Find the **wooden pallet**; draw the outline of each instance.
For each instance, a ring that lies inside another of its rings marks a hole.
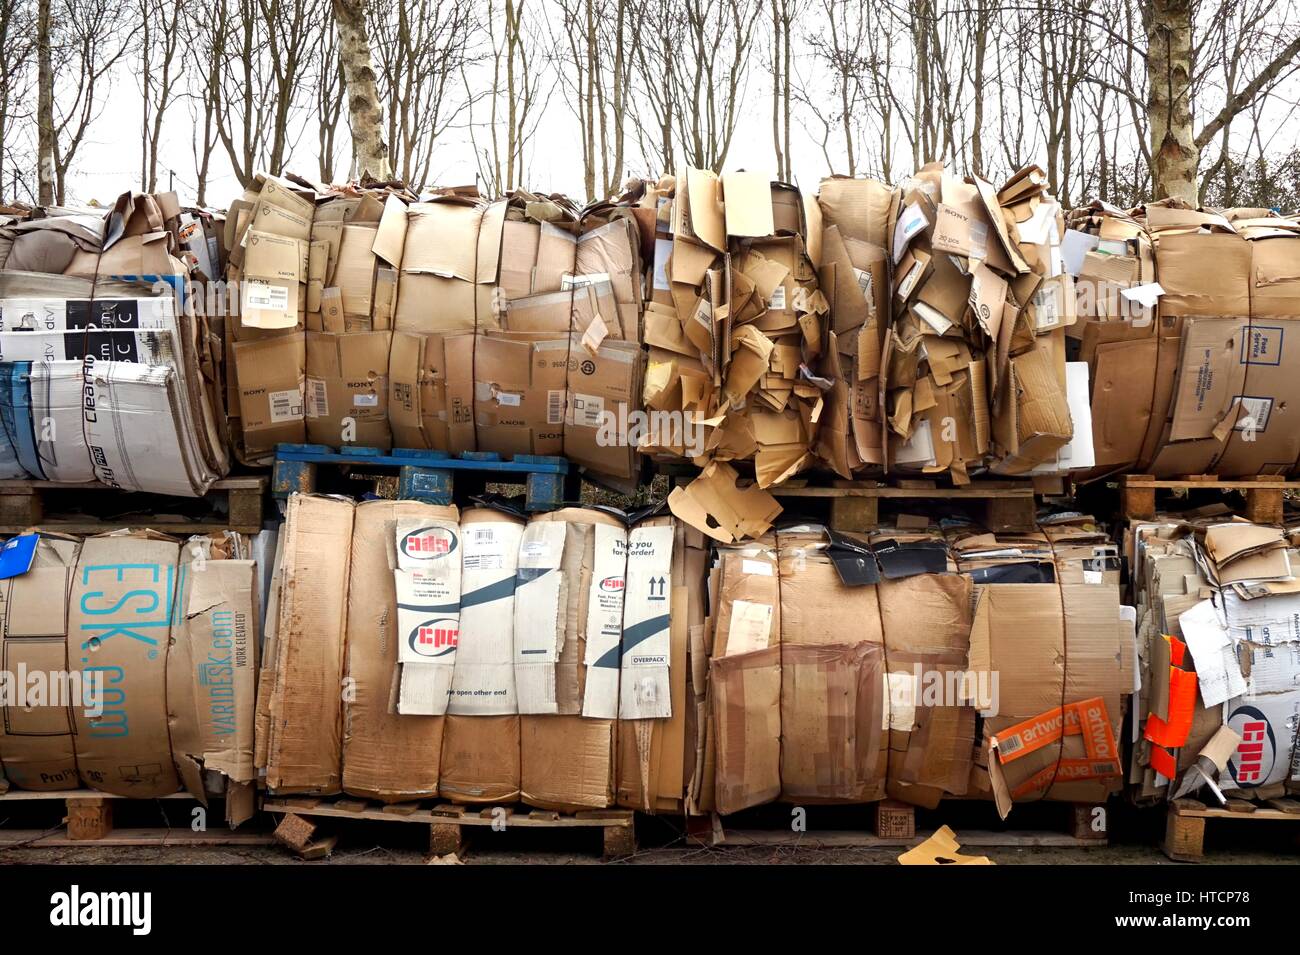
[[[1208,820],[1267,821],[1289,823],[1296,847],[1300,850],[1300,800],[1293,798],[1269,799],[1263,805],[1240,799],[1230,799],[1225,807],[1212,807],[1190,797],[1172,801],[1167,808],[1166,828],[1162,849],[1171,860],[1185,862],[1199,862],[1203,860],[1205,827]]]
[[[1121,503],[1123,514],[1128,520],[1149,520],[1157,514],[1160,492],[1218,491],[1226,493],[1239,492],[1245,496],[1244,516],[1251,521],[1262,524],[1279,524],[1283,523],[1284,499],[1286,491],[1300,492],[1300,481],[1291,481],[1275,477],[1261,476],[1253,478],[1225,479],[1212,475],[1194,475],[1176,479],[1159,479],[1149,475],[1123,475],[1120,479]]]
[[[717,846],[795,846],[825,848],[908,848],[919,844],[932,835],[934,830],[917,830],[915,806],[889,799],[862,808],[872,816],[872,825],[859,829],[810,830],[737,828],[729,826],[721,817],[713,816],[709,824],[690,827],[690,834],[698,841]],[[1033,847],[1095,848],[1108,846],[1108,833],[1095,831],[1092,826],[1094,805],[1061,803],[1062,830],[1032,829],[998,831],[960,828],[960,842],[964,846],[1024,848]]]
[[[322,445],[282,444],[277,447],[271,490],[275,499],[286,500],[292,492],[311,493],[318,489],[321,468],[355,469],[365,473],[396,472],[398,497],[444,506],[459,502],[457,478],[474,493],[486,481],[523,484],[525,489],[525,509],[531,512],[554,510],[578,499],[578,474],[565,457],[538,455],[516,455],[508,461],[495,452],[466,452],[456,455],[430,450],[351,447],[335,449]]]
[[[283,816],[279,841],[301,854],[312,851],[318,840],[315,819],[346,819],[402,823],[428,826],[430,854],[440,856],[462,853],[471,830],[487,828],[498,831],[532,828],[565,829],[600,829],[605,859],[618,859],[632,855],[636,850],[634,814],[631,810],[611,809],[564,813],[512,805],[479,807],[437,802],[414,802],[391,804],[352,798],[267,797],[262,805],[265,811]]]
[[[959,487],[940,487],[934,480],[902,479],[890,484],[855,481],[834,481],[827,485],[815,485],[798,481],[790,482],[767,490],[780,501],[799,499],[828,499],[830,507],[829,525],[837,531],[862,532],[871,530],[880,525],[880,503],[885,500],[900,502],[942,502],[959,505],[979,512],[979,519],[990,529],[1030,529],[1036,525],[1037,493],[1053,492],[1046,484],[1038,485],[1031,481],[982,481]]]
[[[198,534],[227,530],[256,535],[262,528],[263,506],[267,478],[259,476],[240,476],[218,480],[212,486],[210,496],[225,495],[228,506],[225,515],[214,513],[204,518],[190,518],[181,513],[165,513],[159,500],[189,504],[192,499],[167,497],[117,489],[97,482],[63,483],[39,480],[0,480],[0,534],[16,534],[33,527],[75,535],[99,533],[120,527],[146,525],[157,530],[177,535]],[[93,503],[107,505],[122,517],[97,518],[83,515],[59,516],[59,498],[75,496],[80,506],[88,495],[97,498]],[[136,517],[129,513],[138,509]]]
[[[187,826],[134,828],[114,828],[114,807],[123,801],[151,803],[152,799],[135,799],[87,789],[74,790],[42,791],[11,790],[0,794],[0,811],[7,804],[21,803],[60,802],[64,803],[63,831],[0,828],[0,848],[34,847],[41,848],[80,846],[238,846],[268,845],[273,842],[270,833],[245,830],[235,831],[222,826],[196,831]],[[196,801],[189,793],[179,792],[154,799]]]

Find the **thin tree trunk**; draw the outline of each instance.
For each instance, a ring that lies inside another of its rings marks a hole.
[[[38,131],[38,202],[42,205],[53,204],[55,197],[55,132],[53,110],[53,72],[51,56],[51,0],[39,0],[37,31],[38,69],[38,102],[37,109]]]
[[[1148,0],[1143,11],[1148,43],[1146,66],[1148,85],[1147,115],[1150,129],[1153,183],[1155,198],[1178,197],[1195,206],[1198,200],[1198,150],[1195,142],[1191,109],[1192,12],[1190,0]]]

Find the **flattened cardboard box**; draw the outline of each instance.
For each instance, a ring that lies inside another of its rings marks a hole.
[[[461,538],[455,510],[426,518],[402,518],[395,526],[398,648],[397,655],[402,668],[397,710],[402,715],[443,715],[447,710],[458,643],[461,582]]]
[[[494,451],[509,456],[517,454],[563,455],[565,395],[569,355],[569,340],[538,342],[486,336],[474,336],[472,402],[476,443],[479,451]],[[453,385],[453,423],[456,418],[457,402],[464,406],[464,387],[460,380],[462,370],[448,362],[460,386]]]
[[[334,447],[352,444],[388,450],[392,443],[388,420],[390,331],[370,331],[338,335],[316,332],[306,332],[305,412],[308,441]]]
[[[518,713],[514,668],[515,599],[519,553],[526,522],[487,508],[472,508],[461,514],[462,548],[460,634],[447,713],[461,715],[505,715]]]
[[[173,757],[184,788],[206,805],[205,773],[218,773],[223,776],[227,823],[234,826],[252,816],[253,807],[255,706],[260,620],[255,561],[217,558],[202,542],[192,540],[183,547],[176,634],[167,659],[167,700]]]
[[[68,659],[70,671],[101,679],[104,705],[96,715],[74,707],[77,760],[83,780],[96,789],[120,795],[141,797],[169,795],[179,788],[167,729],[166,664],[169,642],[176,622],[179,546],[176,540],[144,532],[90,537],[82,544],[72,588],[69,614]]]
[[[233,347],[234,363],[239,384],[240,414],[245,450],[249,454],[272,451],[278,443],[304,443],[306,435],[304,392],[306,351],[304,334],[291,332],[283,336],[236,342]]]
[[[412,501],[366,501],[356,507],[351,545],[351,571],[349,577],[345,674],[353,691],[344,706],[344,731],[342,745],[342,787],[347,794],[389,802],[436,796],[444,725],[442,717],[397,715],[395,701],[400,677],[398,661],[398,613],[395,581],[396,557],[394,547],[395,525],[400,521],[453,516],[449,509]]]
[[[41,535],[30,571],[0,582],[0,669],[16,678],[25,671],[52,673],[69,671],[67,649],[68,598],[79,546],[78,542]],[[83,697],[57,705],[26,707],[12,701],[0,707],[0,761],[9,782],[20,790],[73,790],[80,785],[74,749],[72,714],[68,702],[79,706]]]
[[[672,521],[661,523],[643,523],[629,532],[624,608],[619,717],[624,720],[669,718],[673,715],[670,691],[670,602],[674,533]]]
[[[448,427],[448,369],[443,336],[393,332],[389,359],[389,377],[388,418],[394,445],[403,448],[450,450]]]
[[[289,499],[281,557],[282,577],[275,638],[276,653],[274,685],[269,710],[270,727],[267,754],[267,787],[275,793],[334,794],[341,789],[342,686],[343,662],[346,633],[346,606],[350,569],[350,546],[354,517],[353,501],[330,497],[294,494]]]

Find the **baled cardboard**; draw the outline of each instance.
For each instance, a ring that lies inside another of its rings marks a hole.
[[[304,443],[306,436],[304,387],[306,362],[305,335],[299,332],[291,332],[284,335],[235,343],[233,353],[238,382],[240,415],[245,451],[250,454],[272,451],[279,442]]]
[[[478,451],[495,451],[507,456],[518,454],[563,455],[565,401],[570,345],[569,339],[546,341],[525,341],[502,337],[476,336],[473,341],[473,415]],[[453,424],[458,416],[457,404],[458,392],[453,390]],[[454,379],[458,379],[464,368],[449,363]]]
[[[443,509],[435,513],[404,516],[394,522],[396,556],[397,658],[401,666],[397,711],[401,715],[440,716],[446,713],[450,695],[456,651],[459,641],[459,619],[461,584],[461,536],[456,509]]]
[[[26,573],[0,581],[0,669],[16,680],[22,672],[60,673],[70,671],[67,648],[69,593],[80,544],[75,540],[41,534],[31,567]],[[84,694],[74,701],[47,699],[47,705],[27,707],[8,699],[0,709],[0,764],[9,783],[21,790],[68,790],[80,785],[75,753],[73,721],[70,704],[80,706],[85,700]]]
[[[412,501],[375,501],[366,501],[356,506],[351,544],[344,679],[352,692],[345,698],[342,746],[342,789],[350,795],[390,802],[434,797],[437,793],[444,718],[438,716],[398,715],[395,703],[400,684],[398,649],[400,615],[394,573],[396,569],[396,526],[403,522],[455,518],[454,510]]]
[[[342,686],[346,633],[346,603],[351,565],[350,550],[355,508],[352,501],[333,497],[295,494],[290,497],[286,513],[284,538],[280,547],[281,579],[274,639],[275,658],[266,753],[266,785],[272,792],[332,794],[341,790]]]
[[[85,539],[80,551],[71,591],[68,625],[68,670],[101,680],[104,704],[100,713],[73,708],[77,762],[83,781],[95,789],[124,796],[150,797],[173,794],[180,785],[173,763],[167,724],[166,666],[169,643],[177,623],[177,594],[180,546],[176,540],[148,532],[117,532]]]
[[[515,689],[514,654],[515,600],[519,554],[525,522],[489,508],[472,508],[461,514],[462,542],[460,637],[455,658],[448,713],[460,715],[509,715],[519,712]]]

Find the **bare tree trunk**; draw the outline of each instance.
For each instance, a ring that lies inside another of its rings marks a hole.
[[[55,194],[55,132],[53,108],[53,72],[51,56],[51,0],[39,0],[37,29],[38,67],[38,202],[43,205],[54,203]]]
[[[372,61],[365,11],[365,0],[333,0],[334,17],[339,37],[339,51],[347,93],[355,168],[359,178],[370,177],[385,181],[392,176],[388,146],[383,133],[383,119]]]
[[[1192,43],[1192,19],[1191,0],[1146,0],[1143,12],[1148,44],[1146,64],[1148,87],[1147,113],[1150,129],[1153,183],[1155,198],[1178,197],[1195,206],[1198,200],[1198,150],[1195,143],[1191,107]]]

